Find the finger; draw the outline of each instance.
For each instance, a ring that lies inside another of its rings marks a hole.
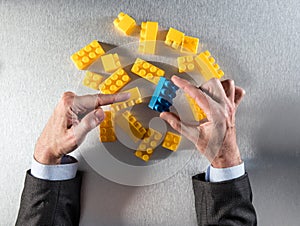
[[[77,114],[84,114],[101,106],[108,105],[117,102],[121,102],[126,100],[130,97],[130,93],[120,93],[118,94],[100,94],[92,95],[76,96],[73,103],[72,107],[72,111],[73,111]]]
[[[210,111],[209,98],[209,97],[199,89],[186,80],[182,79],[177,76],[173,75],[171,79],[174,83],[174,84],[180,88],[191,97],[195,100],[200,107],[201,108],[202,108],[208,115]]]
[[[169,112],[162,112],[160,115],[160,117],[164,120],[175,130],[181,134],[194,143],[198,140],[196,139],[199,138],[199,133],[196,129],[195,127],[185,125],[179,118],[175,113]]]
[[[89,132],[96,127],[104,120],[105,116],[105,115],[102,109],[98,109],[89,113],[82,119],[78,125],[72,127],[77,143],[77,145],[81,144],[88,132]]]
[[[219,79],[214,78],[212,79],[211,79],[207,82],[202,85],[201,88],[203,91],[203,92],[207,94],[210,98],[219,103],[224,102],[226,98],[226,94],[222,85]]]
[[[237,108],[239,105],[246,93],[245,90],[240,87],[236,86],[235,89],[235,93],[234,102]]]
[[[229,79],[222,81],[221,83],[225,92],[226,96],[227,96],[231,103],[234,103],[235,95],[235,90],[234,81]]]

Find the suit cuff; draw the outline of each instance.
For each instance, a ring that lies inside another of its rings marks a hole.
[[[207,169],[205,176],[205,180],[208,182],[221,182],[230,180],[235,179],[244,175],[245,173],[244,161],[241,164],[236,166],[225,168],[215,168],[210,165]]]
[[[40,163],[33,158],[31,168],[31,175],[37,178],[47,180],[56,181],[67,180],[75,178],[78,166],[78,163],[76,159],[70,156],[64,156],[62,159],[61,164],[57,165],[45,165]]]

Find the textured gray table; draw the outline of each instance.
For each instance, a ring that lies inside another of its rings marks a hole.
[[[298,0],[289,1],[185,1],[169,3],[165,1],[122,1],[93,1],[69,2],[1,1],[0,6],[0,101],[1,105],[0,118],[1,181],[0,186],[0,225],[12,225],[16,217],[25,171],[30,165],[35,142],[61,94],[67,90],[74,90],[77,86],[79,73],[69,60],[69,55],[93,39],[120,45],[137,39],[134,37],[122,38],[112,25],[112,20],[121,10],[135,17],[138,22],[149,20],[159,21],[160,27],[166,28],[172,26],[200,39],[217,58],[227,77],[235,79],[236,83],[246,89],[247,95],[238,113],[237,121],[238,141],[253,185],[254,201],[257,211],[260,225],[296,225],[299,221],[300,196],[299,157],[300,144],[299,101],[300,103],[299,55],[300,5]],[[81,225],[179,225],[196,225],[193,195],[190,176],[199,171],[199,160],[196,156],[186,167],[169,180],[152,186],[140,187],[122,186],[109,181],[98,175],[82,160],[80,168],[86,171],[82,189],[82,206]]]

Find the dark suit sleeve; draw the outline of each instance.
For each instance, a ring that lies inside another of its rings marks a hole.
[[[243,225],[257,225],[257,220],[255,210],[252,201],[252,193],[247,173],[244,175],[236,179],[217,183],[205,182],[205,173],[193,176],[193,187],[195,195],[195,205],[197,216],[198,225],[227,225],[229,226],[234,225],[238,226]]]
[[[74,179],[61,181],[52,181],[39,179],[32,176],[29,169],[26,175],[23,192],[21,198],[21,202],[16,225],[25,226],[45,225],[66,226],[79,224],[80,212],[80,199],[81,177],[79,172]]]

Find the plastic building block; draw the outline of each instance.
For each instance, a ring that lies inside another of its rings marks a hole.
[[[196,102],[195,99],[194,99],[187,94],[186,93],[186,98],[189,104],[193,114],[194,118],[196,121],[200,121],[206,118],[206,114],[205,113],[199,106]]]
[[[172,47],[172,48],[177,49],[178,49],[178,48],[182,43],[184,37],[184,33],[177,30],[171,27],[170,28],[168,32],[165,40],[165,44]]]
[[[116,27],[125,34],[128,35],[130,35],[134,29],[136,25],[136,23],[134,19],[127,14],[126,14],[122,12],[120,14],[119,12],[118,18],[115,19],[114,22],[113,22]]]
[[[85,47],[80,50],[72,55],[71,58],[75,65],[78,69],[83,70],[90,66],[92,63],[96,61],[99,57],[105,53],[101,46],[97,40],[95,40],[93,41]]]
[[[175,98],[178,87],[175,85],[169,80],[164,77],[161,77],[157,86],[153,94],[149,104],[148,107],[156,111],[161,112],[165,111],[169,111],[170,106],[173,104],[173,98]]]
[[[130,78],[126,72],[121,68],[120,68],[110,76],[102,83],[101,83],[99,87],[100,91],[104,94],[113,94],[120,90],[123,87],[130,81]]]
[[[139,44],[139,52],[144,53],[150,54],[154,54],[155,52],[156,41],[158,29],[158,22],[142,22],[141,27],[140,37]]]
[[[193,56],[181,56],[183,57],[178,57],[177,59],[179,72],[181,73],[184,72],[193,71],[195,69],[194,60]]]
[[[168,131],[166,134],[162,144],[163,147],[172,151],[177,151],[179,145],[181,140],[181,136],[179,135]]]
[[[99,138],[101,142],[112,142],[116,141],[115,131],[114,130],[112,118],[112,113],[109,111],[104,111],[105,117],[105,118],[101,123],[99,127],[100,129],[100,134]]]
[[[120,115],[115,117],[115,123],[121,127],[124,132],[128,134],[134,142],[137,142],[143,138],[147,131],[142,125],[129,111],[125,111]]]
[[[101,60],[105,71],[108,72],[112,72],[120,68],[121,66],[120,61],[118,55],[119,54],[106,54],[108,55],[101,56]]]
[[[194,37],[188,36],[184,36],[181,47],[181,52],[190,52],[196,54],[198,49],[199,41],[199,39]]]
[[[102,81],[103,80],[103,76],[99,75],[99,74],[88,71],[87,71],[85,76],[83,80],[83,85],[96,90],[99,90],[99,85]]]
[[[157,84],[161,76],[164,76],[165,73],[166,72],[161,69],[139,58],[137,58],[132,68],[131,67],[131,72],[138,75],[143,78],[155,84]]]
[[[118,102],[111,105],[111,107],[112,111],[116,112],[121,110],[132,106],[138,104],[142,103],[142,98],[139,90],[138,87],[134,87],[134,88],[124,91],[126,94],[126,92],[130,93],[130,98],[127,100],[123,102]]]
[[[151,128],[149,128],[146,133],[144,138],[139,145],[136,152],[135,151],[135,156],[136,156],[146,162],[149,161],[150,158],[153,153],[154,149],[158,146],[160,141],[162,137],[162,134],[159,132]]]
[[[224,74],[224,72],[220,69],[219,65],[215,63],[215,60],[211,55],[209,51],[204,51],[206,52],[201,52],[199,55],[194,58],[196,67],[198,68],[199,72],[203,75],[206,80],[210,80],[212,78],[216,78],[220,79]]]

